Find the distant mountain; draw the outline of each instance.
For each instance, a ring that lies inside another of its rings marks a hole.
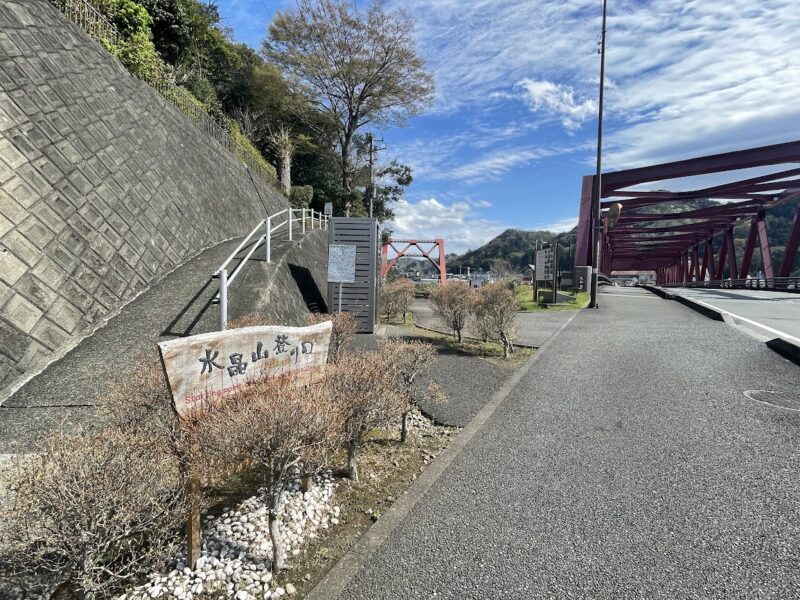
[[[460,269],[465,270],[467,266],[474,270],[490,271],[492,261],[498,259],[508,260],[521,274],[528,270],[528,265],[533,263],[533,254],[537,241],[541,244],[553,242],[554,238],[559,237],[560,243],[560,265],[565,269],[570,262],[570,257],[574,251],[574,244],[576,236],[576,230],[561,234],[549,231],[508,229],[496,237],[477,249],[469,251],[461,255],[447,255],[447,268],[449,272],[456,272]]]

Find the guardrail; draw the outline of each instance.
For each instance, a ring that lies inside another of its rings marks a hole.
[[[769,279],[763,278],[733,279],[679,282],[667,284],[661,284],[660,287],[676,287],[697,288],[720,289],[756,289],[773,291],[796,292],[800,293],[800,277],[774,277]]]
[[[229,287],[246,264],[263,242],[265,249],[265,258],[267,263],[271,263],[272,242],[275,237],[283,233],[282,228],[287,227],[289,242],[293,242],[296,228],[295,223],[299,224],[301,234],[316,229],[328,229],[329,218],[318,211],[306,208],[297,209],[293,208],[287,208],[264,219],[259,222],[213,274],[212,278],[219,278],[219,290],[212,302],[219,304],[219,330],[223,331],[227,328],[228,298]],[[229,265],[248,244],[253,245],[248,252],[234,269],[229,272]],[[273,219],[284,217],[279,223],[273,223]],[[256,237],[263,229],[264,233]]]

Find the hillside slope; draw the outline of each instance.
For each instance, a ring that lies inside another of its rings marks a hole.
[[[506,259],[520,272],[528,271],[528,265],[533,262],[533,253],[537,240],[541,243],[551,243],[555,237],[559,236],[561,249],[559,262],[563,268],[568,268],[569,261],[570,245],[574,250],[575,230],[563,234],[559,234],[552,231],[508,229],[479,248],[458,256],[452,255],[447,257],[447,264],[448,272],[468,267],[475,269],[490,270],[492,260],[501,259]]]
[[[0,291],[0,389],[40,368],[100,326],[104,320],[171,270],[210,246],[248,232],[265,214],[286,208],[287,200],[274,187],[263,184],[216,141],[207,136],[149,86],[128,73],[119,62],[45,0],[0,0]],[[207,265],[209,276],[219,265]]]

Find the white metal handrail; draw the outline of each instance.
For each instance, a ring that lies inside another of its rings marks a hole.
[[[270,264],[271,260],[272,239],[281,227],[288,226],[288,241],[293,242],[294,223],[301,223],[301,230],[304,235],[307,230],[307,221],[312,231],[316,221],[317,229],[328,229],[329,218],[318,211],[306,208],[286,208],[260,221],[214,273],[213,278],[219,278],[219,291],[213,300],[219,304],[219,327],[222,332],[227,328],[227,312],[228,288],[241,271],[246,262],[250,259],[263,242],[265,246],[266,262]],[[252,244],[250,250],[230,274],[227,267],[248,244]],[[273,220],[285,214],[286,218],[279,223],[273,224]],[[253,238],[259,233],[263,226],[265,232],[254,240]]]

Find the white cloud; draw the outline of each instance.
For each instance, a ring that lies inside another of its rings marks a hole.
[[[560,233],[572,230],[578,223],[578,217],[572,217],[568,218],[564,218],[548,224],[537,226],[533,229],[551,231],[556,233]]]
[[[608,24],[606,166],[614,169],[791,140],[797,138],[800,109],[796,91],[800,73],[800,7],[795,0],[729,0],[725,2],[674,0],[649,1],[623,0],[611,4]],[[572,0],[568,2],[532,2],[521,0],[395,0],[416,17],[418,42],[437,80],[437,111],[460,114],[466,109],[482,111],[495,124],[520,118],[506,109],[518,81],[530,106],[540,114],[559,120],[570,130],[593,121],[599,71],[596,42],[600,27],[600,3],[593,0]]]
[[[428,198],[415,202],[401,200],[394,207],[395,219],[386,225],[393,230],[393,237],[398,238],[430,239],[444,238],[446,253],[460,253],[479,247],[510,227],[494,220],[483,218],[475,212],[476,207],[483,207],[481,202],[461,201],[446,204],[434,198]]]
[[[575,90],[571,87],[554,83],[550,81],[525,78],[516,85],[523,89],[523,98],[532,110],[554,116],[560,120],[564,127],[570,130],[575,130],[587,119],[597,114],[597,102],[591,98],[578,102],[575,98]]]
[[[495,180],[517,167],[552,154],[549,150],[531,148],[527,149],[511,148],[505,148],[485,155],[473,161],[468,162],[451,169],[444,170],[430,176],[431,179],[440,180],[457,180],[467,183]]]

